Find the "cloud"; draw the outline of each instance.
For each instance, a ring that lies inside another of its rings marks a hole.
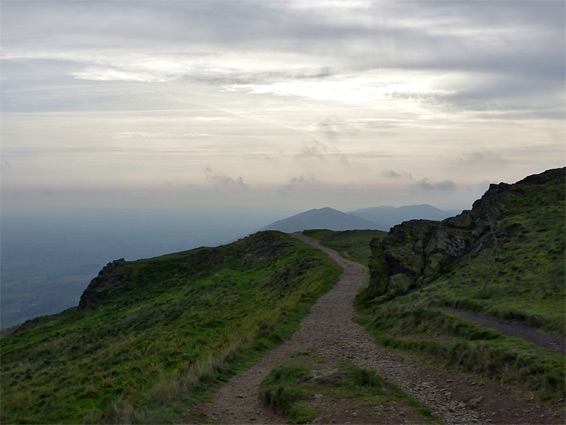
[[[416,183],[417,188],[422,189],[428,191],[452,191],[457,187],[453,181],[447,180],[440,182],[432,182],[428,179],[425,178]]]
[[[402,174],[400,174],[392,170],[387,170],[382,173],[383,176],[387,178],[398,178],[402,177]]]
[[[71,73],[72,76],[78,79],[97,81],[119,81],[142,82],[163,82],[170,81],[166,78],[153,75],[150,73],[142,73],[109,68],[87,68],[80,71]]]
[[[303,146],[300,151],[296,156],[299,158],[314,158],[322,161],[326,161],[326,155],[328,151],[327,147],[322,143],[314,139],[310,144]]]
[[[40,2],[5,2],[2,12],[2,35],[4,75],[8,83],[18,75],[11,65],[15,60],[36,61],[34,79],[45,80],[46,63],[51,62],[47,75],[92,81],[151,82],[189,81],[250,90],[256,93],[272,93],[279,96],[299,95],[324,100],[338,100],[354,104],[375,100],[381,89],[370,81],[357,81],[361,73],[406,70],[433,72],[437,75],[463,74],[465,79],[452,86],[444,82],[450,78],[438,78],[438,91],[396,91],[387,95],[399,99],[412,99],[433,105],[444,104],[453,108],[477,111],[528,110],[533,117],[541,108],[547,111],[545,117],[558,118],[563,111],[566,65],[565,3],[556,1],[460,2],[431,1],[421,2],[360,1],[346,8],[344,2],[312,1],[306,6],[293,2],[242,1],[238,2],[178,2],[174,1],[134,2],[117,0],[110,2],[83,1],[79,2],[56,1]],[[325,83],[330,76],[343,76]]]
[[[333,141],[337,139],[340,133],[344,131],[343,125],[337,124],[338,120],[334,119],[328,119],[325,121],[318,123],[319,131],[324,134],[326,138]]]
[[[221,174],[214,173],[211,167],[207,167],[205,171],[206,179],[214,185],[215,190],[228,189],[233,189],[248,190],[248,186],[240,175],[237,179]]]
[[[300,159],[316,159],[320,161],[325,162],[330,159],[338,159],[341,164],[346,166],[350,166],[347,157],[333,144],[326,144],[312,137],[308,143],[302,146],[300,152],[295,156]]]
[[[278,156],[266,154],[251,154],[250,157],[258,161],[265,162],[269,163],[274,165],[280,163],[280,159]]]
[[[444,102],[445,106],[453,109],[495,113],[495,119],[505,118],[505,114],[513,114],[522,113],[525,119],[542,118],[552,118],[553,114],[564,117],[564,94],[566,87],[566,73],[563,68],[558,71],[559,66],[549,65],[547,72],[539,71],[537,75],[518,75],[521,71],[512,72],[511,70],[505,74],[476,74],[475,78],[467,78],[467,82],[453,92],[438,97],[438,103]],[[559,78],[551,77],[553,72],[559,74]],[[518,69],[523,65],[517,64]],[[533,62],[538,59],[532,58]]]
[[[485,150],[478,150],[465,153],[462,157],[459,158],[458,163],[464,165],[487,164],[500,164],[504,163],[503,158],[498,154]]]
[[[556,36],[564,32],[564,4],[560,2],[455,2],[435,1],[402,3],[386,1],[369,2],[358,8],[329,7],[327,2],[310,1],[307,8],[284,2],[241,1],[180,2],[176,1],[142,2],[119,1],[105,2],[84,1],[78,2],[51,1],[35,3],[29,8],[29,2],[7,2],[3,6],[3,36],[8,52],[30,50],[68,51],[95,50],[102,52],[122,50],[132,52],[154,51],[166,45],[165,54],[170,54],[188,46],[192,57],[206,57],[218,49],[240,53],[277,51],[320,56],[328,63],[348,65],[355,70],[360,64],[374,69],[382,67],[430,67],[436,69],[467,69],[475,63],[477,69],[494,71],[515,68],[517,59],[538,51],[539,56],[552,60],[539,43],[544,40],[554,47],[565,41]],[[545,61],[530,64],[524,63],[530,69]],[[522,41],[521,49],[516,48],[515,41]]]
[[[311,176],[307,177],[302,175],[300,176],[291,178],[289,182],[285,185],[279,188],[277,191],[278,195],[287,196],[295,192],[301,192],[310,191],[314,189],[320,188],[322,185],[318,180]]]
[[[415,197],[454,198],[467,182],[483,179],[504,179],[535,168],[546,169],[563,158],[565,70],[565,3],[557,1],[453,2],[431,0],[419,2],[312,0],[267,1],[255,0],[229,1],[98,1],[3,1],[2,6],[2,152],[15,166],[4,178],[13,184],[68,184],[69,179],[87,187],[111,180],[152,186],[166,180],[175,184],[204,181],[209,193],[226,200],[230,191],[239,199],[268,186],[281,203],[291,201],[278,196],[295,193],[309,203],[332,185],[378,184],[415,190]],[[447,167],[459,173],[457,189],[452,181],[434,177]],[[552,149],[539,149],[552,141]],[[202,164],[189,170],[186,164]],[[328,185],[321,185],[311,173]]]
[[[396,179],[405,178],[413,180],[413,179],[412,175],[406,172],[403,172],[399,173],[393,170],[384,170],[382,174],[383,177],[391,179]]]

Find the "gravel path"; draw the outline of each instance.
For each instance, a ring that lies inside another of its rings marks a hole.
[[[315,240],[301,234],[293,234],[299,239],[323,251],[344,268],[344,272],[336,286],[318,300],[302,323],[300,329],[288,340],[267,354],[263,359],[247,370],[235,376],[220,388],[212,401],[200,407],[207,420],[227,424],[262,423],[266,424],[285,423],[283,419],[264,406],[259,399],[259,385],[269,371],[278,365],[290,359],[292,355],[312,348],[331,365],[344,361],[362,367],[376,370],[378,374],[396,383],[409,393],[429,407],[447,424],[504,423],[557,423],[550,418],[550,413],[530,403],[514,401],[503,386],[495,383],[483,382],[423,366],[413,361],[396,355],[377,345],[366,330],[352,321],[355,314],[353,306],[354,297],[367,278],[367,268],[358,263],[344,259],[331,249],[322,246]]]
[[[494,328],[507,335],[523,339],[546,349],[554,351],[559,353],[566,354],[566,342],[564,338],[548,335],[534,328],[517,323],[511,323],[496,319],[485,315],[464,310],[460,310],[447,307],[439,308],[440,311],[459,316],[486,327]]]

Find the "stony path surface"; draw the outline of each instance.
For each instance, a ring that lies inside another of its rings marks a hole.
[[[503,424],[540,423],[561,423],[560,418],[552,417],[550,412],[530,402],[516,402],[500,384],[489,382],[482,382],[455,374],[424,367],[412,360],[400,357],[377,345],[366,330],[352,321],[354,316],[353,301],[356,294],[367,278],[367,269],[361,264],[344,259],[331,249],[322,246],[315,240],[300,234],[294,236],[323,251],[344,268],[344,272],[336,286],[318,300],[302,323],[300,329],[287,341],[266,355],[263,359],[247,370],[235,376],[218,390],[212,401],[200,406],[205,420],[226,424],[238,424],[261,423],[266,424],[285,423],[283,419],[264,406],[259,399],[259,385],[269,371],[278,365],[290,359],[293,354],[313,349],[329,363],[334,364],[344,361],[366,368],[373,369],[379,374],[396,383],[409,393],[431,408],[446,424],[499,423]],[[354,417],[351,423],[357,423]]]

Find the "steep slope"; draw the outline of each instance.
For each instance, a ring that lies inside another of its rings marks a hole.
[[[394,227],[384,239],[372,241],[371,277],[369,286],[360,301],[367,325],[382,344],[422,353],[536,392],[539,397],[557,400],[564,397],[564,355],[548,350],[542,350],[521,339],[509,337],[466,321],[444,308],[462,309],[505,320],[514,321],[549,332],[565,336],[565,169],[556,169],[528,177],[513,185],[505,184],[492,185],[483,197],[474,203],[472,210],[440,222],[421,220],[410,221]]]
[[[379,224],[350,214],[346,214],[331,208],[326,207],[319,209],[313,209],[270,224],[260,230],[276,230],[288,233],[298,232],[308,229],[351,230],[358,229],[381,229],[383,226]]]
[[[105,267],[84,292],[79,308],[26,322],[19,331],[0,340],[2,360],[2,423],[24,422],[33,423],[158,423],[179,421],[189,405],[218,382],[217,377],[228,376],[252,361],[290,335],[317,297],[332,287],[342,270],[320,252],[286,235],[274,232],[262,232],[228,245],[216,248],[204,248],[133,262],[118,260]]]
[[[355,215],[368,220],[380,223],[385,227],[382,230],[388,230],[394,226],[400,224],[405,221],[416,219],[437,220],[442,220],[455,215],[460,211],[450,210],[442,210],[427,204],[414,205],[398,207],[386,206],[373,207],[360,209],[350,212],[350,214]]]

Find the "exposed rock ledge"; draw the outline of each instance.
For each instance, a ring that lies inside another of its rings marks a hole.
[[[504,228],[497,221],[502,215],[510,198],[515,192],[520,193],[523,187],[550,183],[564,185],[566,168],[549,170],[541,174],[530,176],[512,185],[504,183],[492,184],[482,198],[474,202],[472,209],[466,211],[455,217],[446,219],[440,222],[425,220],[410,220],[394,227],[382,241],[376,239],[371,242],[372,256],[370,263],[370,284],[368,290],[370,296],[393,296],[405,293],[412,289],[430,282],[440,275],[455,260],[469,253],[487,254],[505,238],[523,231],[520,225]]]
[[[101,299],[106,297],[120,289],[122,285],[124,272],[125,259],[123,258],[108,263],[90,283],[83,293],[78,306],[78,310],[84,310]]]

